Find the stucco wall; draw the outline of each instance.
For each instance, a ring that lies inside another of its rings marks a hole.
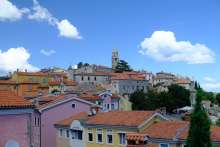
[[[28,134],[30,133],[28,130],[28,123],[29,118],[28,114],[17,114],[15,115],[0,115],[0,133],[1,131],[0,140],[0,145],[1,147],[5,147],[5,143],[6,145],[7,141],[12,140],[16,141],[20,146],[21,147],[29,147],[30,139]]]

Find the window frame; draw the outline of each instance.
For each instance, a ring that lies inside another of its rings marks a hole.
[[[120,132],[118,133],[119,137],[119,145],[122,146],[126,146],[127,144],[126,137],[126,133],[124,132]],[[121,139],[120,134],[124,134],[125,136],[124,135],[125,139],[123,140],[125,140],[125,144],[121,144]]]
[[[167,145],[167,147],[169,147],[169,144],[167,143],[160,143],[159,146],[162,147],[161,145]]]
[[[94,134],[92,129],[88,129],[87,134],[87,142],[92,143],[94,142]],[[92,134],[92,141],[89,140],[89,134]]]
[[[103,136],[103,129],[96,129],[96,143],[99,144],[103,144],[104,143]],[[98,134],[99,136],[101,133],[102,137],[102,142],[99,142]]]
[[[63,137],[63,129],[61,127],[59,130],[59,137]]]
[[[107,130],[106,133],[106,144],[111,145],[115,144],[114,143],[114,137],[113,130]],[[112,143],[109,143],[108,140],[108,135],[111,135],[112,137]]]

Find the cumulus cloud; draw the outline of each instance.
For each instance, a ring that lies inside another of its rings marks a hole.
[[[9,1],[7,0],[0,0],[0,21],[4,21],[8,20],[11,21],[15,21],[21,19],[23,15],[24,14],[29,12],[29,9],[25,8],[21,8],[21,9],[18,8]]]
[[[31,55],[30,54],[24,47],[19,47],[15,48],[11,48],[6,51],[1,51],[0,49],[0,71],[5,73],[15,71],[17,69],[23,70],[27,69],[29,71],[34,71],[38,70],[38,68],[30,64],[28,61]]]
[[[177,41],[174,33],[169,31],[155,31],[149,38],[145,38],[140,44],[141,50],[138,52],[144,55],[147,55],[158,61],[165,61],[176,62],[180,61],[185,62],[189,64],[196,64],[213,63],[215,59],[214,58],[215,55],[213,51],[206,46],[202,44],[199,43],[193,44],[189,41]]]
[[[51,25],[57,27],[58,31],[59,31],[59,35],[68,38],[79,39],[83,38],[79,35],[79,32],[75,26],[73,25],[66,19],[60,21],[55,17],[51,14],[47,8],[41,6],[37,0],[33,0],[34,5],[32,9],[34,11],[28,15],[28,18],[32,20],[42,21],[46,21],[47,22]]]
[[[57,52],[54,50],[45,50],[43,49],[39,52],[46,56],[49,56]]]
[[[57,23],[58,28],[60,33],[59,32],[60,36],[63,36],[68,38],[81,39],[82,37],[80,36],[78,31],[76,27],[71,24],[67,19],[65,19]]]
[[[211,77],[206,76],[208,77],[204,77],[204,81],[209,82],[216,82],[216,79],[215,79]]]

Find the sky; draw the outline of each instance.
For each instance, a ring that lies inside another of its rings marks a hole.
[[[25,0],[0,0],[0,73],[4,74],[17,69],[27,69],[30,71],[36,71],[42,68],[56,66],[66,68],[70,65],[75,65],[80,61],[92,64],[98,64],[111,66],[111,54],[113,47],[119,51],[120,59],[126,60],[133,69],[143,69],[154,72],[164,71],[191,77],[199,81],[203,88],[210,91],[220,92],[220,58],[219,60],[220,52],[220,0],[109,0]]]

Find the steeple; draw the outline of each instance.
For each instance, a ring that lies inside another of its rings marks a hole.
[[[112,69],[115,69],[119,61],[119,55],[117,49],[113,49],[112,52]]]

